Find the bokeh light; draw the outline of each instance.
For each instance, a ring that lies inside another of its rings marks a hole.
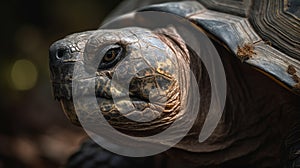
[[[55,41],[75,32],[97,29],[102,21],[113,9],[117,7],[121,0],[108,0],[104,1],[92,0],[85,1],[77,0],[67,0],[63,1],[57,0],[50,1],[46,0],[29,0],[25,1],[15,0],[5,1],[1,4],[0,17],[3,24],[0,28],[2,33],[0,43],[0,91],[1,95],[0,108],[0,168],[5,167],[14,168],[19,167],[50,168],[63,167],[69,156],[77,150],[86,136],[83,130],[74,126],[69,122],[61,110],[58,102],[54,100],[51,89],[48,54],[49,46]]]
[[[38,72],[36,67],[31,61],[24,59],[19,59],[21,60],[17,60],[14,64],[11,71],[11,79],[15,89],[20,90],[28,90],[34,87],[36,83],[38,75]]]

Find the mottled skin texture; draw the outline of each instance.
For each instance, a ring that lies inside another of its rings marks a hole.
[[[206,165],[218,165],[223,162],[222,166],[229,167],[235,166],[264,167],[283,167],[279,160],[282,153],[282,146],[286,140],[286,135],[292,132],[291,127],[294,127],[299,120],[299,97],[287,91],[282,87],[260,72],[244,64],[232,57],[232,54],[216,43],[215,44],[220,54],[222,52],[222,59],[226,73],[228,90],[227,100],[226,105],[222,119],[214,133],[208,140],[201,144],[193,143],[196,139],[197,133],[202,129],[196,126],[201,125],[202,119],[202,111],[206,111],[207,106],[201,106],[200,115],[196,121],[195,126],[190,132],[190,134],[177,145],[191,152],[185,152],[184,150],[170,151],[173,156],[175,152],[178,157],[184,158],[197,165],[205,164]],[[209,95],[209,78],[203,73],[200,83],[202,94]],[[210,99],[204,99],[202,104],[208,104]]]
[[[163,111],[157,119],[149,122],[135,122],[120,115],[111,100],[111,88],[109,82],[117,64],[109,68],[102,69],[98,67],[95,78],[90,79],[96,81],[95,89],[100,109],[107,119],[115,128],[132,135],[145,136],[163,130],[178,117],[178,112],[182,95],[176,84],[177,75],[183,77],[178,67],[190,66],[197,78],[201,95],[200,111],[193,127],[187,136],[172,150],[167,152],[194,165],[215,165],[238,166],[247,165],[251,167],[256,166],[280,166],[280,150],[283,143],[292,126],[299,120],[299,97],[286,90],[258,71],[232,57],[231,53],[219,44],[214,42],[220,54],[225,68],[228,84],[228,91],[226,107],[221,121],[211,137],[203,143],[198,143],[198,135],[209,107],[210,97],[210,86],[209,79],[205,70],[193,52],[187,52],[185,46],[180,43],[174,43],[171,41],[180,37],[170,33],[172,38],[165,35],[172,30],[151,32],[143,29],[131,28],[118,30],[100,30],[68,36],[64,39],[55,43],[50,50],[66,49],[59,59],[50,57],[51,74],[55,96],[61,103],[65,112],[73,123],[79,124],[75,114],[71,96],[72,66],[76,60],[91,66],[95,59],[83,56],[84,47],[78,46],[80,44],[94,41],[90,38],[98,38],[94,50],[104,43],[124,45],[126,51],[121,58],[134,57],[142,53],[141,57],[136,58],[141,62],[154,58],[153,63],[158,67],[137,73],[131,82],[130,92],[134,105],[146,113],[145,109],[149,109],[152,115],[157,111]],[[152,85],[158,86],[169,95],[166,108],[161,109],[153,104],[149,103],[147,92]],[[86,116],[92,123],[93,113],[87,111]],[[72,53],[69,46],[77,46],[77,50]],[[150,48],[148,53],[143,43],[147,43]],[[130,72],[130,66],[128,68],[125,72]],[[164,45],[161,49],[157,44]],[[176,62],[167,66],[171,61]]]
[[[89,43],[86,48],[74,47],[80,49],[71,53],[71,49],[66,49],[63,56],[59,58],[53,58],[58,62],[51,66],[51,74],[55,96],[61,103],[65,112],[71,121],[75,124],[80,125],[72,104],[72,92],[71,83],[73,76],[73,70],[70,66],[74,66],[75,61],[80,64],[84,64],[84,69],[78,72],[77,80],[81,80],[84,82],[91,82],[95,81],[95,91],[101,112],[109,122],[112,125],[117,129],[132,133],[141,131],[144,133],[136,133],[140,136],[144,136],[152,131],[156,132],[164,129],[175,120],[180,117],[179,112],[181,93],[178,82],[180,75],[182,79],[184,75],[181,68],[185,68],[188,54],[186,50],[181,50],[168,38],[158,31],[152,32],[144,29],[134,28],[114,30],[99,30],[98,31],[72,35],[54,44],[51,48],[65,48],[61,46],[75,46],[82,43]],[[113,65],[107,66],[100,62],[99,53],[102,49],[106,52],[116,43],[123,51]],[[120,114],[120,108],[128,108],[133,105],[138,110],[132,110],[125,115]],[[94,115],[99,115],[95,112],[85,112],[84,119],[93,121]],[[117,98],[120,98],[118,109],[113,101],[112,92],[117,93]],[[118,71],[117,76],[118,80],[113,87],[111,81],[115,71]],[[87,71],[96,73],[93,77],[85,77],[83,71]],[[124,95],[126,89],[129,89],[129,94],[130,100],[125,100]],[[88,95],[83,88],[81,96],[94,96]],[[129,119],[136,118],[138,122]],[[122,61],[122,66],[117,64]],[[130,84],[127,86],[122,84],[124,83]],[[79,36],[84,38],[77,38]],[[92,67],[98,67],[93,69]]]
[[[300,108],[300,97],[291,92],[298,86],[299,60],[299,17],[297,13],[299,6],[293,5],[294,1],[272,0],[237,0],[216,0],[212,1],[198,0],[202,4],[195,2],[172,3],[143,8],[142,11],[158,11],[176,14],[189,20],[205,30],[213,42],[221,57],[226,74],[227,84],[227,97],[226,104],[222,118],[212,135],[203,143],[198,143],[198,136],[207,114],[211,99],[210,81],[205,68],[194,52],[189,49],[173,28],[167,28],[153,31],[131,27],[115,30],[98,30],[80,33],[71,35],[53,44],[50,50],[50,66],[55,98],[60,101],[64,111],[73,123],[79,125],[78,118],[74,109],[72,94],[72,82],[77,80],[88,84],[95,81],[95,92],[88,94],[85,87],[81,87],[82,98],[96,95],[100,111],[110,124],[121,132],[136,136],[148,136],[161,132],[176,120],[180,119],[182,110],[187,100],[187,93],[190,87],[186,71],[190,67],[197,79],[201,96],[200,109],[193,127],[183,140],[166,153],[170,155],[169,167],[181,167],[181,165],[195,167],[205,166],[220,167],[284,167],[296,167],[300,165]],[[82,104],[80,108],[85,109],[80,115],[86,122],[93,123],[98,113],[89,109],[90,103]],[[82,69],[76,72],[76,80],[73,74],[73,69],[75,62],[83,65]],[[133,107],[138,108],[122,115],[120,111]],[[116,84],[111,83],[114,74],[119,74]],[[119,101],[115,103],[112,99],[115,92]],[[130,97],[126,99],[126,91],[128,87]],[[294,66],[294,73],[289,70],[290,66]],[[291,89],[287,90],[276,81]],[[173,160],[180,160],[181,164],[177,164]],[[89,72],[91,76],[87,77],[85,71]],[[298,77],[291,80],[292,75]],[[271,80],[271,75],[277,80]],[[186,83],[182,87],[179,83]],[[112,55],[117,57],[112,60]],[[239,57],[243,62],[234,57]],[[120,67],[121,62],[125,63]]]

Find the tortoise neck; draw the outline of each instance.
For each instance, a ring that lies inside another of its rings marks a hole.
[[[191,69],[198,72],[197,79],[199,83],[199,88],[201,97],[200,110],[194,126],[186,137],[175,147],[187,151],[187,155],[191,158],[191,162],[196,162],[196,164],[221,164],[232,160],[241,158],[246,155],[249,156],[249,165],[256,163],[257,161],[255,156],[262,155],[266,150],[271,153],[270,157],[274,157],[273,160],[278,160],[281,142],[287,132],[289,127],[287,126],[293,117],[298,117],[297,114],[299,107],[296,103],[298,99],[293,94],[288,92],[272,80],[258,71],[236,59],[234,55],[218,44],[214,44],[220,54],[225,69],[227,81],[227,98],[225,107],[222,118],[214,132],[205,142],[201,143],[197,142],[200,130],[203,124],[210,105],[211,94],[209,78],[204,66],[196,66],[194,63],[196,57],[191,57]],[[197,156],[192,155],[188,152],[196,152]],[[269,141],[276,141],[277,143],[265,143]],[[279,162],[269,164],[279,165]],[[273,144],[277,144],[277,146],[270,146]],[[287,113],[291,116],[283,115]],[[283,123],[279,126],[277,123]]]

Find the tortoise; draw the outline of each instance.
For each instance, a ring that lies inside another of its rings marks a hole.
[[[55,98],[60,102],[63,110],[72,123],[77,125],[81,124],[75,111],[72,93],[73,74],[75,63],[84,63],[86,68],[97,74],[91,81],[95,81],[95,92],[100,110],[107,121],[119,131],[132,136],[150,136],[158,133],[166,129],[176,120],[180,117],[181,101],[186,99],[183,91],[190,87],[181,88],[174,76],[186,78],[184,71],[188,67],[195,73],[201,95],[200,108],[194,124],[186,136],[171,149],[166,152],[173,158],[180,158],[180,163],[188,163],[193,166],[250,167],[300,167],[300,161],[300,61],[300,3],[296,0],[199,0],[191,1],[170,2],[145,6],[137,1],[130,1],[133,7],[137,7],[136,13],[148,11],[165,12],[185,19],[207,35],[219,54],[223,64],[226,75],[227,89],[225,108],[221,119],[213,133],[208,139],[201,143],[197,142],[197,136],[203,123],[208,110],[211,99],[211,83],[205,66],[201,60],[197,59],[197,53],[190,48],[172,27],[168,27],[157,30],[152,30],[136,27],[127,27],[119,29],[101,29],[72,34],[54,43],[49,49],[51,78]],[[134,112],[123,116],[112,100],[112,90],[124,91],[111,82],[119,63],[129,58],[136,58],[134,62],[126,65],[121,76],[133,71],[131,64],[143,67],[147,61],[152,65],[134,74],[129,82],[129,96],[134,105],[141,113]],[[158,102],[162,101],[160,93],[154,93],[157,103],[152,103],[150,94],[152,87],[158,87],[168,95],[165,106],[161,106]],[[90,50],[102,52],[104,56],[96,69],[90,68],[99,60],[83,53]],[[87,110],[83,114],[91,122],[96,114]],[[111,16],[124,12],[128,12],[128,8],[121,8]],[[131,115],[141,120],[132,120]],[[156,3],[165,1],[152,1]],[[173,65],[174,60],[177,64]]]

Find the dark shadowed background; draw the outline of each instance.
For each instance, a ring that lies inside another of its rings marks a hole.
[[[49,76],[48,61],[48,47],[55,41],[71,33],[83,31],[91,29],[96,29],[104,18],[121,0],[106,0],[102,1],[96,0],[54,0],[50,1],[46,0],[9,0],[1,3],[0,18],[1,16],[0,73],[0,91],[1,95],[0,106],[0,167],[62,167],[69,155],[77,149],[86,136],[82,130],[70,124],[59,107],[59,105],[52,96]]]

